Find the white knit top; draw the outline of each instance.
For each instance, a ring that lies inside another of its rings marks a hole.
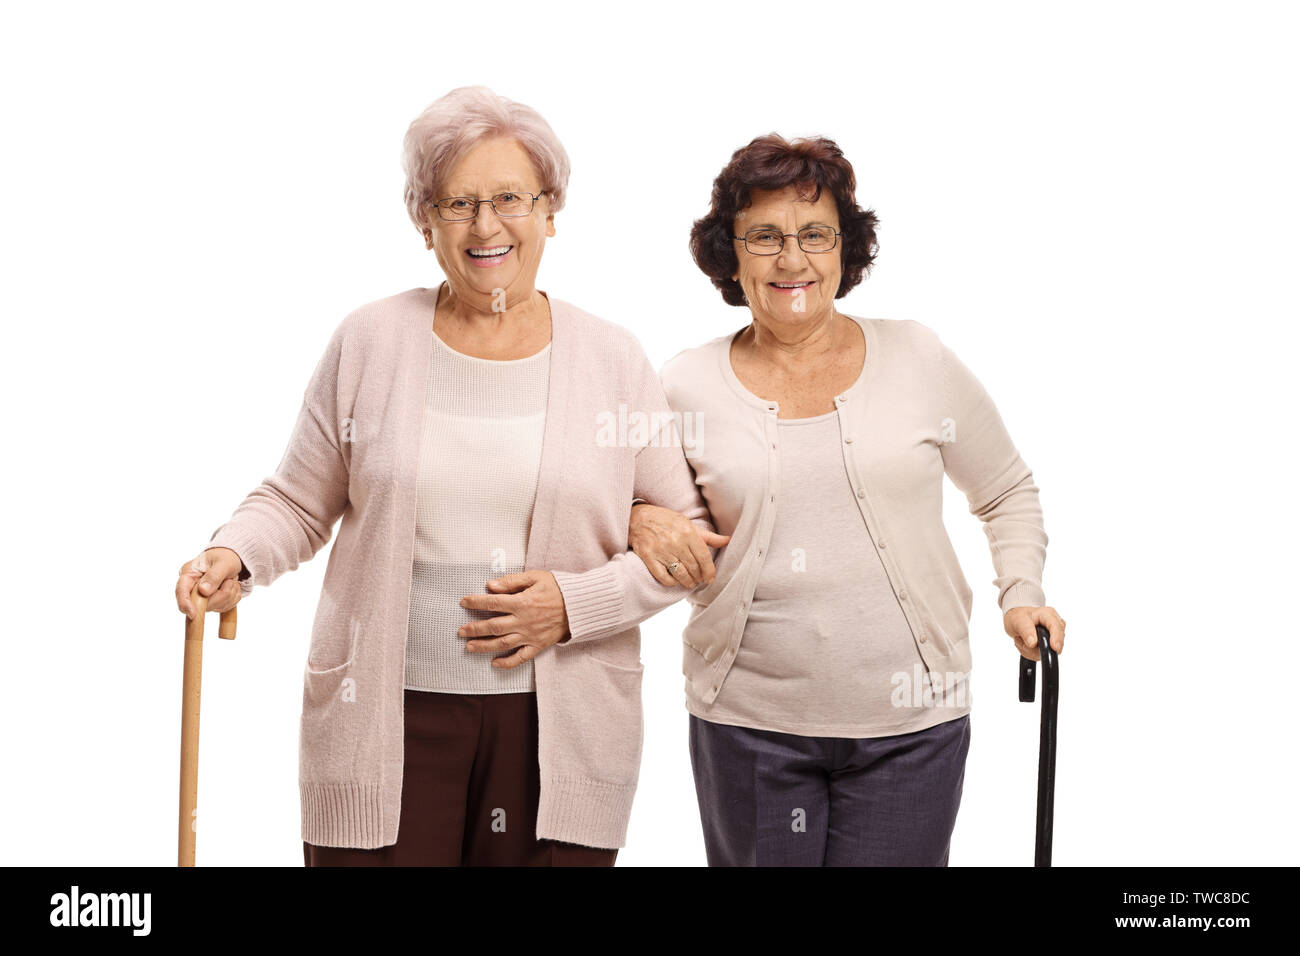
[[[464,623],[498,616],[496,612],[466,610],[458,602],[469,593],[486,593],[487,580],[523,570],[539,469],[549,380],[551,345],[523,359],[498,361],[468,356],[452,349],[431,330],[433,352],[423,418],[404,688],[449,693],[481,694],[535,691],[532,661],[511,669],[491,667],[492,653],[467,651],[456,630]]]

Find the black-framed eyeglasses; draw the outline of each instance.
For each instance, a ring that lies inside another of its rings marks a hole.
[[[488,199],[480,200],[475,197],[463,196],[448,197],[428,203],[436,208],[440,218],[449,221],[463,221],[477,218],[479,206],[485,203],[490,204],[498,216],[505,218],[520,217],[530,214],[537,198],[545,194],[544,189],[541,193],[532,194],[516,191],[507,191],[496,194]]]
[[[825,253],[834,249],[842,233],[823,226],[806,226],[795,234],[783,234],[774,229],[762,228],[751,229],[743,236],[732,236],[736,240],[744,241],[746,250],[755,255],[767,256],[779,254],[783,250],[786,238],[796,238],[799,248],[808,253]]]

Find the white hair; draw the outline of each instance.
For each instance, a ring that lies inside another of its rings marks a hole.
[[[557,212],[563,207],[570,169],[567,153],[547,122],[532,108],[508,99],[483,86],[467,86],[454,89],[433,102],[410,124],[403,141],[402,166],[405,173],[404,199],[409,216],[419,231],[427,228],[427,203],[437,198],[434,194],[442,180],[465,152],[484,139],[496,136],[506,136],[516,140],[529,157],[549,198],[551,212]]]

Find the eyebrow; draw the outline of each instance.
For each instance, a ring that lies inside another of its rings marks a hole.
[[[780,230],[780,227],[772,223],[764,223],[762,224],[752,225],[746,228],[746,231],[751,231],[755,229],[767,229],[775,231]],[[799,230],[815,226],[821,226],[827,228],[833,228],[829,223],[818,221],[814,221],[798,227]]]
[[[532,191],[520,185],[502,185],[493,187],[489,195],[495,195],[502,192],[529,192],[531,195]],[[452,196],[468,196],[471,194],[467,191],[461,191],[451,190],[445,195]]]

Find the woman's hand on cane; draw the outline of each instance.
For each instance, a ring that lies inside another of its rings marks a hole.
[[[207,598],[207,610],[211,612],[224,612],[234,607],[243,595],[238,578],[244,565],[235,551],[221,546],[207,549],[181,567],[175,591],[178,609],[192,620],[196,611],[190,597],[197,583],[199,587],[199,593]]]
[[[1008,635],[1012,637],[1016,648],[1022,656],[1030,660],[1039,661],[1041,654],[1035,625],[1041,624],[1049,630],[1049,645],[1058,654],[1063,652],[1065,628],[1065,622],[1051,606],[1042,607],[1016,607],[1008,609],[1004,615],[1004,627]]]

